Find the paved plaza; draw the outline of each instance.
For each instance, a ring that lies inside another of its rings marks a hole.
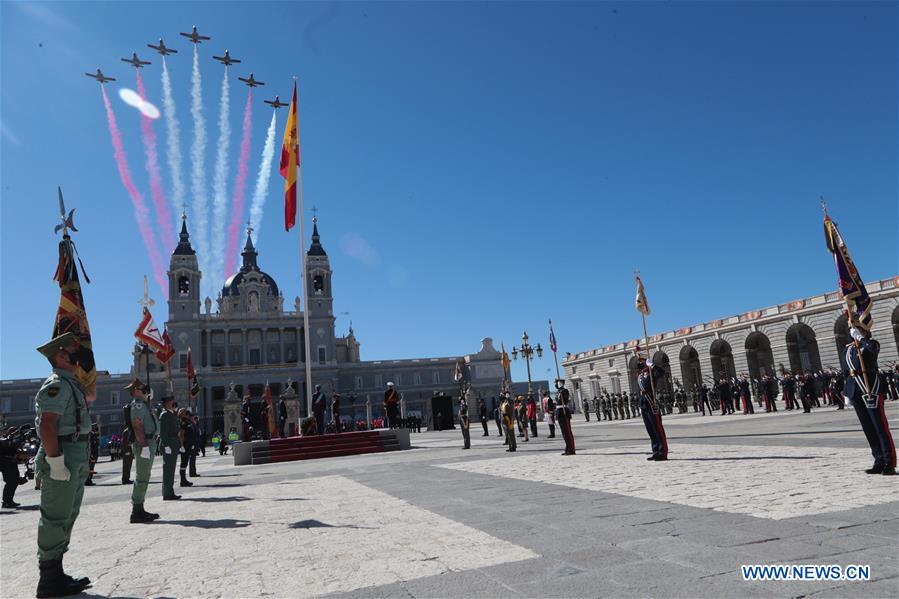
[[[563,457],[561,438],[548,440],[545,427],[515,454],[505,453],[493,421],[487,438],[478,426],[473,428],[472,450],[462,451],[459,430],[413,434],[411,451],[234,468],[231,458],[210,454],[197,462],[201,476],[179,502],[161,502],[159,463],[155,466],[146,508],[161,513],[161,520],[149,525],[128,524],[130,487],[119,486],[120,463],[101,462],[97,486],[87,489],[66,567],[95,581],[87,596],[110,597],[796,597],[889,597],[899,595],[899,478],[864,475],[872,462],[853,411],[823,408],[811,414],[790,413],[720,416],[678,415],[665,418],[671,451],[668,463],[645,462],[649,447],[641,421],[587,423],[576,414],[577,457]],[[35,537],[37,510],[2,511],[2,597],[32,597],[37,579]],[[870,564],[872,581],[743,582],[741,564]],[[37,493],[29,487],[20,489],[16,499],[28,507],[37,504]],[[888,405],[892,428],[899,429],[899,405]]]

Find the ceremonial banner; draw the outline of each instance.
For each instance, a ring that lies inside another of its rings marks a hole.
[[[295,81],[292,101],[289,110],[283,141],[280,162],[280,175],[285,178],[285,231],[289,231],[296,223],[297,199],[297,190],[296,186],[297,174],[297,168],[300,164],[300,158],[298,132],[297,99],[297,87]]]
[[[171,360],[175,353],[174,348],[166,329],[164,331],[162,336],[164,347],[156,352],[156,358],[165,365]]]
[[[78,340],[78,348],[73,354],[73,360],[78,364],[74,374],[86,396],[93,397],[96,392],[96,380],[97,376],[90,331],[75,259],[75,247],[67,233],[59,243],[59,258],[54,280],[58,282],[61,293],[59,306],[55,317],[52,338],[71,331]],[[86,281],[90,282],[86,275]]]
[[[549,337],[550,347],[551,351],[556,352],[557,350],[557,344],[552,325],[551,320],[549,322]]]
[[[463,376],[461,368],[459,362],[457,361],[455,366],[454,379],[455,382],[458,383],[463,379]]]
[[[873,322],[873,318],[871,314],[872,301],[849,254],[848,250],[836,225],[829,216],[825,216],[824,223],[825,237],[828,249],[834,256],[840,291],[847,303],[850,312],[849,316],[850,324],[863,331],[870,332]]]
[[[154,322],[151,314],[145,306],[143,309],[143,317],[135,333],[135,337],[141,342],[158,352],[165,349],[165,341],[159,331]]]
[[[187,375],[190,386],[189,393],[192,398],[197,396],[201,391],[197,375],[192,363],[191,349],[189,346],[187,357]]]
[[[508,355],[504,347],[504,342],[501,342],[501,361],[503,369],[503,376],[505,380],[510,368],[510,360]]]
[[[650,315],[650,310],[641,278],[637,274],[636,281],[637,288],[635,304],[636,310],[644,315]]]

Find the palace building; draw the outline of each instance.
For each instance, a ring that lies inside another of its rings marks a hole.
[[[669,392],[679,385],[689,392],[704,381],[717,381],[722,371],[731,377],[744,373],[757,380],[764,373],[780,375],[781,368],[792,371],[816,371],[826,368],[841,368],[844,357],[844,348],[851,341],[844,303],[839,291],[819,295],[657,334],[649,337],[650,354],[655,363],[667,370],[666,385]],[[581,401],[602,393],[635,392],[637,371],[634,350],[645,343],[641,338],[567,355],[562,364],[580,405]],[[872,300],[873,336],[882,344],[878,363],[882,369],[899,360],[899,276],[866,284]]]

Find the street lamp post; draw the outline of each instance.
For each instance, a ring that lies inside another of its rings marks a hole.
[[[533,355],[536,352],[538,358],[542,358],[542,354],[543,350],[539,343],[535,347],[530,345],[528,341],[529,339],[528,335],[525,330],[522,336],[522,343],[520,347],[513,347],[512,353],[513,355],[513,359],[517,360],[519,352],[526,363],[528,380],[528,397],[532,397],[532,385],[530,365]]]

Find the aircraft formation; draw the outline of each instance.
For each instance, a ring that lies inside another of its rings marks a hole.
[[[200,35],[196,26],[192,26],[191,32],[180,32],[179,35],[189,39],[190,43],[197,44],[211,40],[210,36]],[[147,44],[147,46],[164,57],[173,54],[177,54],[177,50],[166,46],[162,38],[158,39],[158,44]],[[130,58],[120,58],[121,61],[127,63],[136,69],[152,64],[150,61],[141,60],[135,51]],[[227,49],[223,56],[213,56],[213,59],[228,67],[234,64],[241,63],[241,60],[232,57]],[[101,85],[117,79],[104,75],[99,67],[95,73],[85,73],[85,75],[94,79]],[[254,78],[254,74],[250,73],[248,78],[238,77],[239,81],[251,88],[265,85],[265,83]],[[275,96],[275,101],[265,100],[263,101],[276,109],[288,105],[279,101],[279,96]]]

